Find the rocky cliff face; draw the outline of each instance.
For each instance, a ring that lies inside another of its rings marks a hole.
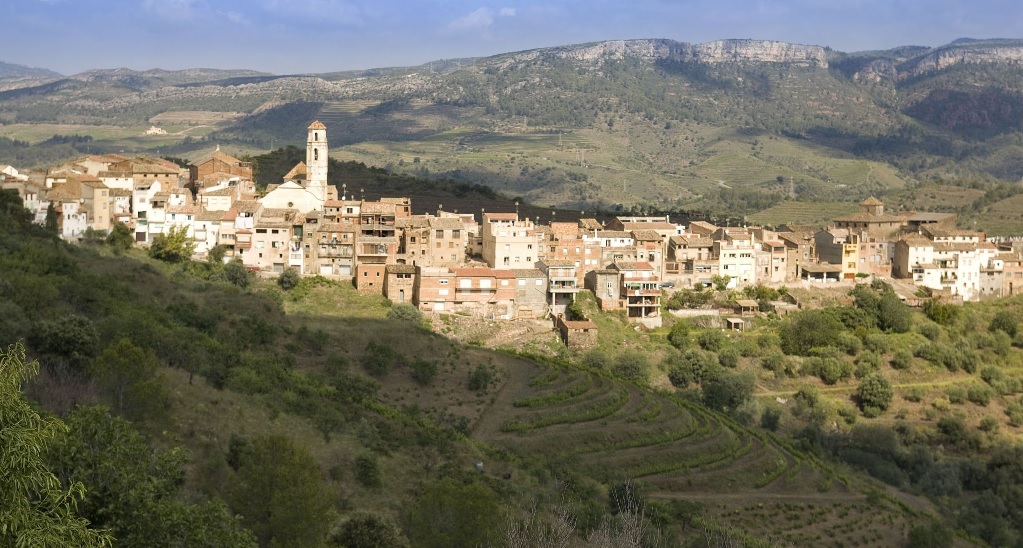
[[[792,44],[784,42],[763,40],[718,40],[692,46],[686,51],[680,52],[683,56],[682,60],[689,60],[708,63],[739,62],[752,62],[783,63],[822,68],[828,68],[827,54],[822,46]]]
[[[828,67],[827,56],[823,47],[792,44],[784,42],[761,40],[720,40],[699,44],[692,44],[663,39],[610,41],[557,48],[553,50],[556,57],[584,62],[595,63],[610,59],[637,58],[649,61],[664,59],[708,63],[742,62],[786,63],[824,68]],[[541,50],[519,53],[514,60],[521,61],[536,58]]]
[[[965,63],[984,64],[991,63],[995,64],[1018,65],[1023,64],[1023,43],[1016,45],[986,46],[974,46],[966,48],[951,47],[938,49],[912,61],[900,71],[900,75],[911,76],[931,71],[944,69],[953,65]]]

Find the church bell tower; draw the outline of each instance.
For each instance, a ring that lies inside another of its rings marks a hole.
[[[325,125],[318,121],[314,121],[308,128],[306,163],[307,170],[306,189],[313,194],[320,203],[321,207],[327,196],[328,146]]]

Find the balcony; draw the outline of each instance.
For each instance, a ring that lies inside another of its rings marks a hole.
[[[247,240],[237,239],[235,242],[235,249],[252,249],[252,240]]]

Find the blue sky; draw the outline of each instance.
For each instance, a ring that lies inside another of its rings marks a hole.
[[[31,65],[71,74],[94,68],[245,68],[281,74],[306,73],[419,64],[436,59],[479,56],[543,47],[612,39],[667,38],[696,43],[723,38],[758,38],[828,46],[841,51],[883,49],[901,45],[938,46],[960,37],[989,38],[1023,38],[1023,3],[1019,0],[747,0],[548,0],[544,1],[382,0],[0,0],[0,20],[4,21],[4,44],[0,51],[0,61]]]

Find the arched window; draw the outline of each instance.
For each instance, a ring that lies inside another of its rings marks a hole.
[[[314,149],[313,152],[314,152],[313,157],[314,161],[318,161],[318,149]]]
[[[314,132],[314,141],[318,141],[318,132]]]

